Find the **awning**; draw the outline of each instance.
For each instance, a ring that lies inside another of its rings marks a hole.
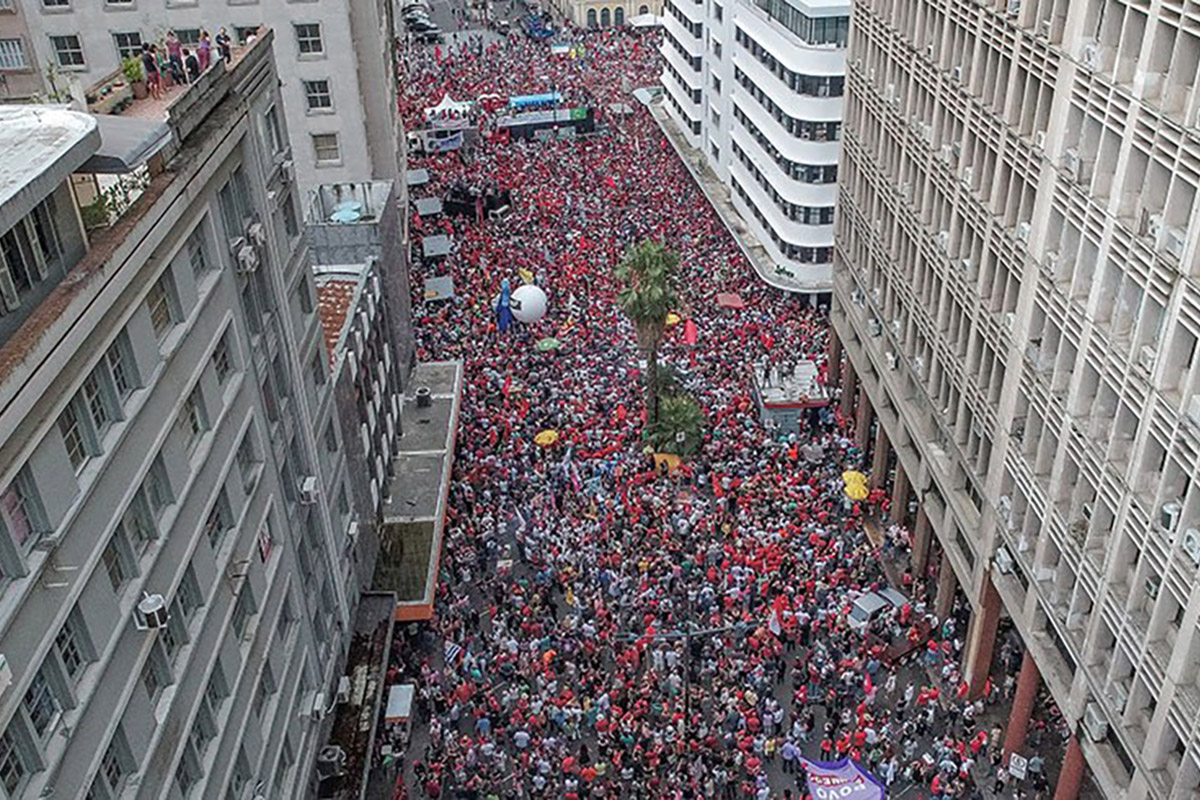
[[[421,216],[430,216],[442,213],[443,207],[443,202],[440,198],[434,197],[417,198],[415,204],[416,212]]]
[[[125,174],[144,164],[156,153],[172,140],[172,131],[166,121],[109,115],[97,115],[96,119],[101,137],[100,147],[77,171],[82,173],[101,174]]]
[[[454,288],[452,276],[446,275],[427,279],[424,282],[424,299],[428,302],[432,302],[448,300],[454,298]]]
[[[660,18],[653,14],[648,13],[631,17],[628,21],[629,26],[635,28],[648,28],[661,26]]]
[[[409,170],[406,174],[406,181],[409,186],[417,186],[425,184],[429,182],[429,174],[427,169],[421,169]]]
[[[385,713],[385,722],[392,723],[410,719],[415,691],[415,685],[410,683],[392,685],[389,689],[387,705]]]
[[[422,241],[422,253],[425,258],[433,258],[444,257],[450,253],[450,239],[444,235],[425,236]]]

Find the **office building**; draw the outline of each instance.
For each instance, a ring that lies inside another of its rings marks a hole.
[[[665,0],[663,13],[664,107],[687,164],[703,161],[713,181],[700,180],[762,278],[785,289],[814,293],[828,292],[831,287],[838,154],[843,101],[846,39],[851,5],[845,0]]]
[[[873,479],[891,488],[893,517],[911,522],[916,569],[940,562],[939,614],[956,583],[972,606],[965,667],[972,692],[981,691],[996,645],[996,630],[1010,621],[1027,649],[1005,747],[1019,751],[1038,684],[1044,684],[1070,727],[1056,798],[1074,798],[1086,773],[1108,798],[1192,798],[1200,786],[1200,636],[1196,587],[1200,552],[1200,303],[1197,188],[1200,32],[1192,21],[1198,6],[1100,0],[1007,0],[992,3],[866,0],[855,5],[851,35],[837,228],[833,351],[848,354],[843,408],[857,416],[859,444],[872,449]]]
[[[317,434],[329,425],[327,365],[302,227],[300,194],[276,156],[288,148],[270,30],[260,29],[254,42],[175,100],[166,118],[141,118],[136,102],[124,117],[97,117],[53,107],[0,106],[0,245],[0,659],[0,797],[300,797],[309,784],[328,691],[343,653],[354,605],[345,542],[352,519],[344,470],[322,470]]]
[[[52,64],[66,76],[78,82],[91,102],[103,101],[114,82],[121,82],[122,59],[139,53],[143,42],[160,42],[173,29],[185,47],[195,48],[205,30],[214,39],[223,26],[240,46],[262,24],[270,25],[277,33],[275,47],[286,121],[292,140],[292,154],[300,183],[307,191],[320,184],[396,176],[401,132],[396,112],[393,4],[385,0],[316,0],[309,2],[262,0],[213,4],[182,0],[14,0],[20,4],[29,30],[30,56],[37,64]]]

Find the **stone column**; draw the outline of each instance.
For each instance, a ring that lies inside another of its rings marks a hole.
[[[981,696],[990,671],[1002,603],[989,574],[984,578],[983,594],[977,616],[973,623],[967,649],[966,677],[968,684],[968,697],[973,700]]]
[[[921,579],[925,576],[932,539],[932,525],[922,504],[918,508],[915,526],[911,536],[911,562],[914,579]]]
[[[858,388],[858,378],[851,361],[847,361],[844,378],[841,386],[840,411],[841,415],[845,418],[849,418],[854,409],[854,401]]]
[[[835,326],[829,325],[828,362],[827,378],[829,387],[836,386],[841,378],[841,365],[843,350],[841,341]]]
[[[870,481],[869,479],[870,488],[874,489],[879,487],[885,483],[887,463],[891,452],[890,441],[882,424],[878,426],[872,454]]]
[[[891,499],[890,514],[891,522],[901,523],[907,514],[910,489],[910,483],[902,463],[897,459],[896,476]]]
[[[939,625],[945,619],[952,607],[955,592],[957,585],[957,580],[948,554],[943,550],[940,563],[934,607],[934,612],[939,620]]]
[[[856,409],[855,444],[861,452],[865,453],[867,447],[870,427],[874,419],[874,411],[865,389],[860,385],[858,389],[857,405]]]
[[[1026,650],[1017,682],[1003,746],[1004,764],[1011,753],[1020,751],[1024,746],[1031,715],[1040,683],[1040,676],[1035,662],[1030,652]]]
[[[1084,757],[1076,735],[1070,738],[1063,762],[1053,800],[1077,800],[1086,766]]]

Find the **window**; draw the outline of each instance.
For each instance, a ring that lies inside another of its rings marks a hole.
[[[333,109],[332,99],[329,79],[323,79],[303,82],[308,112],[316,112]]]
[[[184,621],[189,622],[194,618],[195,614],[204,604],[203,594],[198,582],[193,565],[189,563],[175,595]]]
[[[201,29],[197,28],[175,28],[175,33],[177,38],[182,45],[186,47],[197,45],[199,43],[201,35]]]
[[[298,52],[301,56],[308,55],[318,55],[323,53],[323,45],[319,23],[299,23],[293,25],[297,42]]]
[[[112,34],[114,42],[116,48],[120,59],[124,59],[134,57],[140,57],[143,43],[140,32],[133,31],[131,32],[116,32]],[[112,5],[112,0],[109,0],[109,4]]]
[[[52,46],[59,66],[65,69],[80,68],[85,67],[85,61],[81,43],[78,35],[50,36]]]
[[[214,552],[218,551],[225,534],[232,526],[232,515],[226,491],[223,487],[218,495],[217,500],[206,519],[204,530],[207,538]]]
[[[71,612],[54,640],[54,649],[64,673],[72,682],[77,681],[88,664],[93,660],[90,655],[90,649],[86,647],[86,628],[77,606]]]
[[[335,428],[335,424],[332,420],[326,427],[324,437],[325,445],[328,452],[333,453],[337,452],[338,448],[338,442]]]
[[[327,371],[324,358],[322,353],[319,352],[314,355],[311,366],[311,371],[314,385],[319,387],[325,384]]]
[[[143,685],[152,706],[156,704],[161,692],[171,681],[166,665],[162,662],[163,656],[160,648],[151,648],[149,656],[142,670],[141,679]]]
[[[126,332],[122,332],[109,348],[105,355],[105,359],[114,390],[119,400],[122,404],[132,393],[136,385],[135,376],[132,369],[132,359],[127,357],[128,347],[128,340]]]
[[[253,218],[253,212],[250,202],[250,197],[244,172],[240,166],[233,173],[230,179],[222,188],[219,193],[219,206],[227,236],[232,237],[241,236]]]
[[[246,636],[249,623],[255,612],[255,603],[251,589],[248,583],[244,583],[242,589],[234,604],[231,621],[231,627],[236,637],[241,641]]]
[[[131,546],[128,539],[123,525],[118,525],[114,531],[102,555],[102,562],[115,592],[119,594],[125,585],[136,573]]]
[[[257,477],[257,468],[258,460],[255,447],[249,432],[247,432],[238,448],[237,455],[237,462],[243,485],[244,490],[248,493],[252,490]]]
[[[284,598],[277,624],[277,638],[281,641],[286,640],[292,630],[297,619],[292,603],[290,588]]]
[[[313,307],[312,296],[307,275],[302,274],[297,286],[296,294],[302,313],[307,315],[312,313]]]
[[[713,14],[717,22],[723,21],[723,7],[715,3],[712,5],[713,10]]]
[[[147,296],[146,303],[150,316],[153,329],[157,338],[161,342],[177,321],[173,301],[173,288],[169,271],[162,275],[152,286]]]
[[[101,379],[102,367],[97,367],[88,377],[83,384],[82,391],[84,405],[88,412],[95,436],[99,441],[112,424],[115,414],[109,394]]]
[[[212,265],[207,257],[202,223],[189,237],[185,249],[193,274],[198,281],[212,269]]]
[[[2,38],[0,42],[0,70],[23,70],[29,67],[22,40],[17,38]]]
[[[186,446],[189,452],[193,450],[203,435],[209,428],[208,420],[200,387],[196,386],[184,401],[177,421],[186,438]]]
[[[21,753],[12,731],[6,730],[0,737],[0,782],[9,797],[19,796],[19,790],[31,770]]]
[[[234,31],[235,38],[239,46],[245,46],[249,41],[250,37],[257,36],[258,31],[260,26],[256,25],[250,26],[235,26]]]
[[[212,360],[216,376],[220,384],[224,384],[233,371],[233,363],[231,357],[228,339],[229,335],[227,331],[218,341],[213,353]]]
[[[127,541],[137,556],[144,554],[149,545],[157,536],[157,530],[154,517],[147,503],[145,486],[144,482],[123,515],[119,524]]]
[[[58,717],[62,709],[51,688],[50,684],[45,675],[44,665],[33,677],[32,681],[23,698],[23,706],[28,714],[31,726],[37,737],[43,739],[47,736]]]
[[[228,796],[232,798],[241,798],[246,786],[250,779],[250,768],[243,744],[239,749],[229,787]]]
[[[26,467],[22,468],[7,487],[0,494],[0,526],[6,531],[17,548],[22,551],[33,544],[35,534],[43,529],[43,516],[35,485]]]
[[[142,488],[151,515],[156,522],[161,519],[165,511],[174,501],[174,497],[167,471],[161,455],[157,455],[143,482]]]
[[[99,786],[103,791],[100,797],[115,798],[120,795],[126,781],[132,770],[131,759],[127,751],[127,747],[121,727],[119,725],[113,739],[103,755],[100,768],[93,782],[93,787]]]
[[[281,203],[285,231],[289,238],[293,239],[298,236],[300,232],[292,195],[289,194]]]
[[[205,690],[204,700],[211,715],[214,719],[218,718],[225,701],[229,695],[228,686],[220,663],[218,661],[214,666]]]
[[[276,693],[277,688],[269,662],[264,665],[263,672],[258,685],[254,703],[256,716],[262,719],[270,698]]]
[[[90,459],[91,455],[86,443],[80,421],[76,402],[73,399],[61,413],[56,424],[64,442],[69,460],[76,473],[80,472]]]
[[[326,134],[313,134],[311,138],[314,148],[315,156],[317,164],[334,164],[341,161],[339,139],[337,133],[328,133]]]
[[[276,108],[273,106],[264,114],[264,126],[267,137],[267,142],[269,150],[272,154],[277,154],[284,150],[286,142],[281,132]]]
[[[269,515],[264,521],[258,532],[257,541],[257,547],[261,562],[265,564],[269,561],[273,548],[275,539],[271,527]]]
[[[45,8],[66,8],[70,6],[70,0],[42,0],[42,6]]]

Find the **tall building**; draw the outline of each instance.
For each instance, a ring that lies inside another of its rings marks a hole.
[[[685,160],[690,164],[701,158],[716,179],[718,197],[713,198],[763,278],[783,288],[808,292],[828,292],[832,286],[833,226],[850,3],[844,0],[665,0],[663,13],[664,103],[668,118],[686,143]]]
[[[299,192],[275,156],[287,148],[270,30],[260,29],[256,41],[175,101],[166,118],[97,117],[46,106],[0,106],[0,300],[0,759],[0,797],[92,798],[298,797],[308,784],[328,689],[342,654],[354,600],[345,540],[352,519],[344,470],[322,468],[316,433],[330,429],[328,366],[302,230]]]
[[[1001,0],[997,2],[864,0],[854,8],[838,209],[833,348],[849,355],[843,408],[857,415],[860,444],[871,447],[875,480],[893,488],[893,514],[913,525],[915,567],[921,571],[939,549],[942,589],[961,587],[973,610],[966,651],[971,691],[980,691],[996,646],[996,630],[1011,623],[1027,651],[1006,743],[1020,747],[1038,685],[1046,686],[1072,730],[1056,797],[1073,798],[1086,771],[1108,797],[1191,797],[1200,788],[1200,642],[1197,568],[1200,563],[1200,254],[1196,249],[1200,97],[1196,92],[1200,42],[1193,5],[1093,0]]]
[[[17,102],[27,100],[43,90],[41,68],[34,53],[24,11],[15,0],[0,0],[0,102]]]
[[[205,30],[214,39],[223,26],[239,45],[261,25],[268,25],[278,32],[275,47],[287,125],[292,137],[292,152],[301,185],[310,190],[319,184],[396,177],[401,133],[396,113],[393,5],[389,0],[259,0],[214,4],[183,0],[12,0],[20,5],[30,32],[31,60],[40,65],[52,64],[67,76],[76,79],[90,99],[102,95],[114,81],[120,81],[121,59],[140,52],[143,42],[161,42],[168,30],[174,30],[185,47],[194,48]]]

